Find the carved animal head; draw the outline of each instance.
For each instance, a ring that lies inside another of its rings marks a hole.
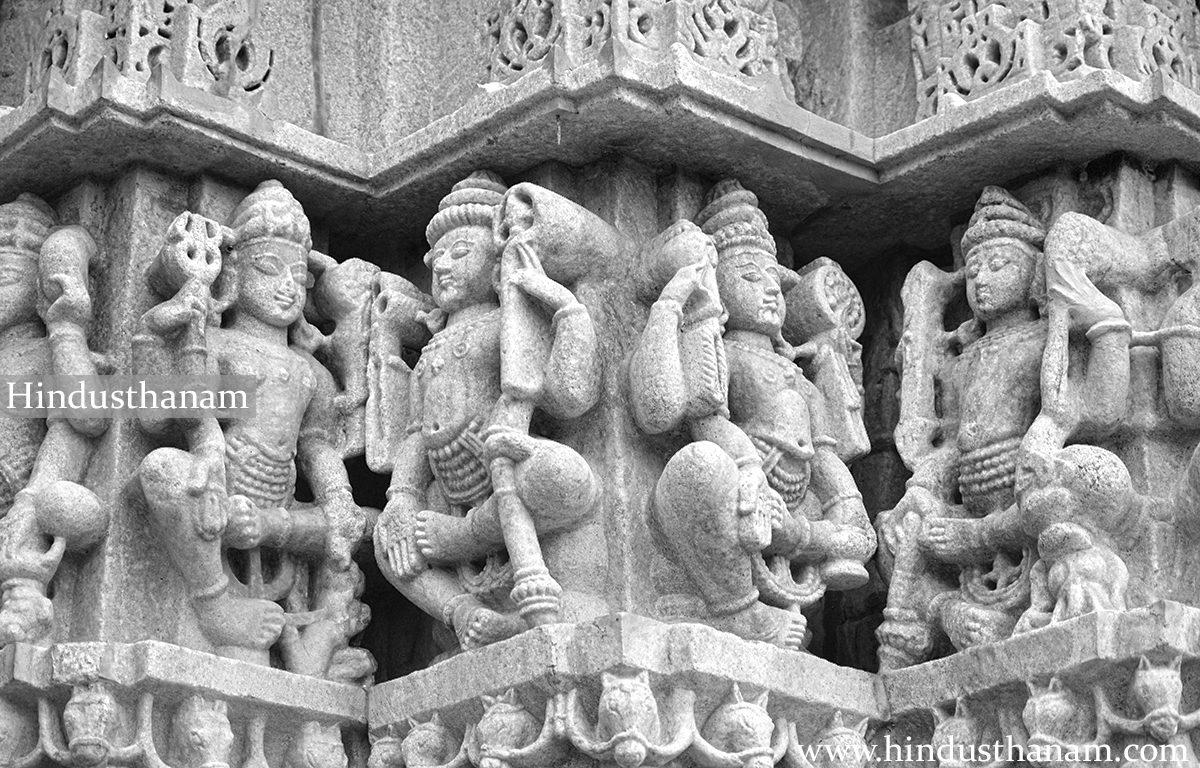
[[[63,722],[73,762],[81,768],[106,764],[112,747],[115,734],[121,724],[121,710],[108,688],[100,683],[75,687],[63,713]]]
[[[632,674],[626,674],[603,672],[602,677],[602,691],[599,702],[597,727],[602,738],[609,738],[625,731],[636,731],[654,743],[661,737],[661,723],[657,704],[650,684],[648,672],[642,670]]]
[[[864,720],[855,728],[845,726],[842,713],[839,709],[832,715],[828,724],[817,740],[818,749],[823,756],[821,763],[822,768],[864,768],[870,756],[864,737],[868,721]]]
[[[389,727],[387,735],[379,738],[372,743],[367,768],[404,768],[406,761],[402,749],[403,740],[396,735],[394,728]]]
[[[1059,678],[1053,677],[1045,687],[1031,681],[1027,683],[1030,695],[1022,713],[1024,724],[1031,737],[1043,736],[1069,743],[1083,742],[1092,736],[1088,732],[1092,725],[1091,713],[1079,701],[1072,691],[1064,685]]]
[[[1111,452],[1094,446],[1073,445],[1055,452],[1052,457],[1031,456],[1024,461],[1019,473],[1018,497],[1022,511],[1032,520],[1036,530],[1042,531],[1059,522],[1072,522],[1094,531],[1112,532],[1119,524],[1131,502],[1134,491],[1129,473],[1123,462]]]
[[[313,287],[309,297],[313,316],[310,320],[341,321],[356,314],[368,312],[373,291],[373,284],[380,270],[378,266],[359,259],[349,259],[340,263],[323,254],[318,255],[314,252],[310,257],[310,268],[316,275]]]
[[[970,706],[965,699],[958,699],[951,713],[937,706],[933,710],[936,723],[931,742],[942,768],[956,768],[967,764],[958,758],[967,746],[976,744],[979,739],[978,722],[970,710]],[[945,755],[951,756],[946,760]]]
[[[502,768],[505,763],[485,756],[489,749],[505,750],[521,748],[530,744],[536,739],[541,729],[541,725],[517,700],[515,691],[510,689],[501,695],[496,697],[486,695],[482,697],[485,711],[475,730],[477,741],[485,755],[483,762],[489,764],[480,768]]]
[[[701,731],[705,739],[720,750],[733,753],[770,746],[775,726],[766,710],[769,695],[767,691],[749,701],[745,701],[739,686],[735,683],[728,698],[709,717]]]
[[[1162,708],[1171,708],[1178,713],[1182,701],[1181,657],[1177,656],[1166,665],[1154,666],[1145,656],[1141,656],[1130,684],[1130,696],[1144,714]]]
[[[224,701],[206,699],[198,695],[193,695],[184,701],[177,710],[172,725],[170,744],[169,762],[178,768],[228,768],[233,735],[227,714],[227,707]]]
[[[341,735],[340,725],[325,725],[315,722],[307,722],[302,726],[300,731],[293,739],[284,764],[285,768],[347,768],[348,761]]]
[[[403,764],[409,768],[430,768],[448,763],[458,751],[460,745],[453,735],[442,723],[440,716],[435,714],[430,721],[420,724],[410,721],[412,727],[402,743]]]

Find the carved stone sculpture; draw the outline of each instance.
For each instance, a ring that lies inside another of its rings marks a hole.
[[[520,218],[527,188],[508,191],[496,175],[481,171],[456,185],[426,230],[431,250],[425,260],[433,273],[434,333],[413,373],[409,398],[410,426],[392,454],[394,465],[388,503],[374,531],[377,560],[391,582],[422,609],[453,627],[464,650],[491,643],[558,617],[560,588],[543,563],[538,538],[577,525],[592,512],[599,493],[598,481],[584,458],[566,445],[528,433],[535,409],[566,420],[579,417],[596,403],[600,360],[591,318],[569,289],[549,275],[559,253],[538,252],[535,229],[517,229],[523,222],[506,223],[505,210]],[[394,306],[415,300],[398,292],[389,298]],[[572,237],[547,227],[551,237]],[[579,256],[565,251],[560,257],[569,260]],[[482,571],[470,564],[485,559]]]
[[[288,335],[302,323],[309,283],[310,226],[299,203],[277,182],[265,182],[236,208],[229,229],[189,212],[178,216],[147,278],[164,301],[146,313],[137,346],[144,369],[156,365],[180,375],[213,372],[248,376],[258,381],[256,414],[221,424],[209,416],[181,425],[187,449],[161,448],[149,453],[136,475],[156,532],[187,586],[199,626],[218,653],[266,664],[268,651],[279,639],[286,667],[302,674],[356,679],[370,673],[374,663],[362,649],[347,649],[347,641],[365,626],[369,612],[356,598],[361,591],[361,575],[351,556],[365,533],[366,517],[352,497],[340,447],[336,384],[330,372],[309,354],[289,345]],[[312,488],[315,500],[308,504],[295,501],[298,470]],[[300,563],[311,564],[312,577],[300,574]]]
[[[105,431],[107,420],[58,414],[44,421],[0,412],[0,505],[4,516],[0,523],[0,645],[18,642],[49,643],[54,630],[53,607],[46,590],[67,551],[81,552],[97,544],[108,531],[108,511],[93,493],[80,485],[91,451],[91,440]],[[98,250],[90,235],[81,226],[55,227],[54,214],[42,200],[27,194],[0,207],[0,366],[11,376],[95,376],[97,366],[87,343],[87,326],[92,314],[87,271]]]
[[[1046,230],[1029,210],[1001,188],[985,189],[962,242],[967,266],[950,276],[926,264],[917,265],[905,285],[906,310],[901,422],[897,428],[897,445],[914,475],[900,504],[877,520],[885,550],[882,561],[892,581],[884,625],[880,628],[881,662],[888,666],[904,666],[929,657],[942,635],[960,649],[1007,637],[1029,605],[1031,571],[1036,557],[1031,540],[1018,535],[987,537],[976,534],[1014,514],[1022,455],[1052,452],[1086,424],[1096,432],[1112,427],[1124,414],[1129,368],[1130,327],[1120,308],[1098,291],[1076,265],[1045,265],[1040,249]],[[1047,568],[1068,581],[1080,577],[1081,550],[1089,550],[1093,567],[1106,558],[1073,529],[1056,528],[1047,538],[1050,560],[1039,569],[1039,584],[1046,584]],[[974,318],[949,334],[941,328],[947,305],[964,285]],[[1068,337],[1072,328],[1090,348],[1084,372],[1068,378]],[[1053,274],[1050,319],[1040,318],[1047,270]],[[956,587],[940,564],[958,564]]]
[[[774,244],[753,194],[731,180],[715,186],[698,218],[704,231],[687,222],[676,224],[644,249],[647,286],[661,287],[630,365],[630,391],[635,420],[649,435],[682,428],[693,440],[668,460],[650,503],[651,521],[663,550],[689,578],[703,606],[696,617],[750,639],[763,640],[798,649],[805,645],[806,622],[799,610],[817,601],[826,588],[849,589],[867,581],[863,564],[875,546],[859,494],[837,449],[842,432],[830,432],[831,403],[793,360],[799,354],[823,361],[825,375],[832,374],[831,335],[799,350],[784,340],[785,324],[792,307],[791,290],[806,295],[807,281],[777,264]],[[860,397],[856,384],[850,380],[840,393]],[[857,431],[862,433],[861,400],[857,400]],[[793,566],[803,573],[796,582]]]

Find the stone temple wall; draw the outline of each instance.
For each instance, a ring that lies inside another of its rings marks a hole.
[[[1200,2],[1171,0],[0,0],[0,574],[0,768],[557,768],[755,768],[1200,766],[1200,285]],[[179,384],[196,398],[218,376],[253,390],[253,410],[19,409],[12,398],[27,387]]]

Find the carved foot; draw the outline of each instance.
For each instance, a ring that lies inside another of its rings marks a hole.
[[[739,612],[731,615],[712,618],[711,623],[715,628],[726,631],[748,640],[764,642],[791,650],[803,651],[808,641],[807,622],[803,614],[772,607],[762,603],[756,603]]]
[[[445,514],[429,510],[423,510],[417,514],[414,530],[415,543],[422,556],[429,561],[442,564],[472,561],[491,553],[495,548],[486,543],[474,540],[468,519]]]
[[[966,565],[987,562],[996,554],[984,539],[983,520],[954,518],[934,518],[926,521],[920,539],[920,545],[929,554],[941,561]]]
[[[201,628],[208,640],[218,647],[233,647],[249,649],[265,650],[275,643],[279,638],[284,626],[284,611],[278,604],[265,600],[233,597],[223,589],[215,595],[192,598],[193,605]]]
[[[993,642],[1005,639],[1012,635],[1015,625],[1015,619],[1006,613],[959,600],[954,600],[947,603],[943,610],[943,625],[954,646],[961,650],[988,642]]]
[[[929,624],[919,619],[914,612],[885,610],[885,620],[875,632],[880,642],[879,656],[880,672],[905,668],[920,663],[930,657],[934,647],[933,629]]]
[[[518,615],[500,613],[485,606],[473,597],[468,597],[460,602],[454,609],[452,622],[461,647],[465,650],[482,647],[515,636],[528,628],[525,620]]]

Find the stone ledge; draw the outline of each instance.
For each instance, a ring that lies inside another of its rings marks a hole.
[[[615,152],[652,165],[684,157],[685,169],[714,178],[737,174],[756,192],[778,232],[796,231],[797,252],[855,262],[897,241],[942,248],[960,203],[983,187],[1058,163],[1083,162],[1135,144],[1147,161],[1174,159],[1200,166],[1200,95],[1159,74],[1140,82],[1107,70],[1063,83],[1044,72],[885,136],[870,138],[798,107],[768,85],[709,67],[678,47],[654,53],[611,42],[594,58],[578,63],[556,54],[508,86],[480,90],[466,105],[378,151],[352,146],[264,116],[256,108],[183,85],[161,69],[146,83],[124,77],[107,61],[75,87],[55,72],[23,105],[0,116],[1,198],[27,191],[53,196],[64,179],[110,175],[132,162],[148,162],[188,176],[208,170],[247,186],[275,176],[291,187],[315,219],[335,216],[334,233],[372,231],[382,237],[416,239],[444,191],[470,171],[486,166],[512,177],[548,160],[581,165]]]
[[[988,646],[968,649],[945,658],[879,675],[881,690],[887,702],[890,717],[951,702],[955,699],[1007,687],[1024,687],[1026,681],[1056,675],[1088,675],[1110,669],[1112,664],[1132,660],[1144,655],[1200,655],[1200,610],[1175,602],[1163,601],[1125,612],[1097,612],[1043,628]]]
[[[60,644],[47,648],[20,643],[0,649],[0,685],[9,690],[44,693],[96,681],[106,681],[140,692],[154,692],[157,698],[168,700],[181,699],[193,694],[209,695],[229,702],[235,710],[243,707],[256,713],[284,715],[301,719],[364,725],[367,718],[367,695],[362,687],[317,679],[217,656],[156,641],[143,641],[131,644],[89,642]]]
[[[622,669],[645,670],[663,687],[682,686],[695,690],[698,700],[715,703],[726,696],[732,682],[749,690],[770,692],[771,714],[804,724],[804,729],[821,730],[834,711],[842,711],[846,723],[881,716],[872,674],[837,666],[824,660],[761,643],[748,642],[727,633],[697,624],[670,625],[624,612],[578,625],[560,624],[536,628],[506,641],[445,660],[431,667],[369,689],[370,730],[379,735],[408,718],[423,722],[435,713],[448,723],[460,725],[478,720],[481,697],[515,689],[520,696],[542,699],[576,687],[593,688],[603,672]]]

